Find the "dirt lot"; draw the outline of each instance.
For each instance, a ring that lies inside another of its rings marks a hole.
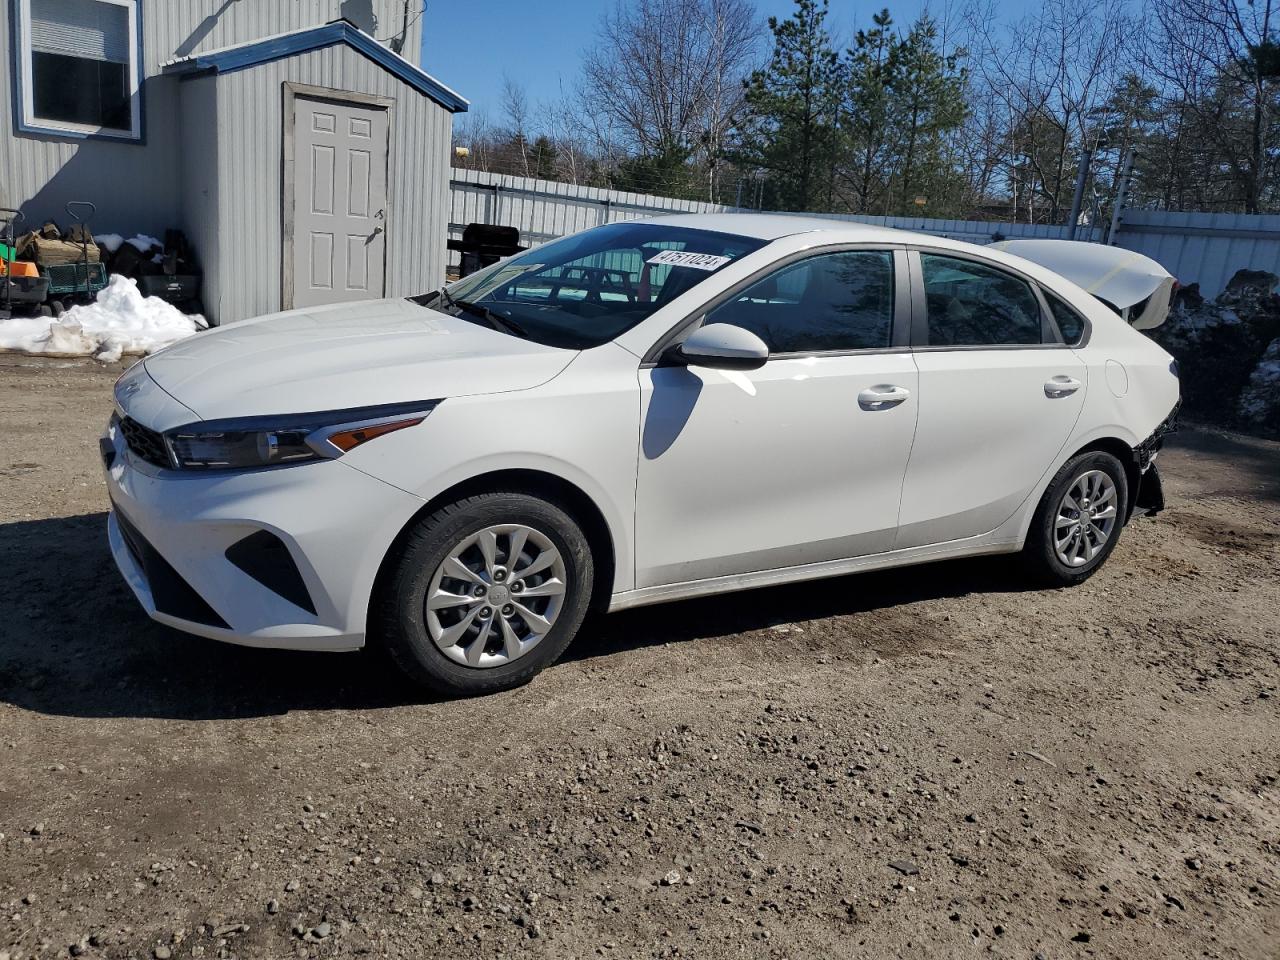
[[[1007,561],[969,561],[662,607],[601,619],[563,662],[524,690],[468,702],[425,702],[372,655],[303,655],[243,650],[183,636],[146,621],[109,561],[96,444],[118,369],[0,356],[0,897],[0,959],[62,956],[723,957],[1280,957],[1280,445],[1190,430],[1162,458],[1171,508],[1156,521],[1135,522],[1102,572],[1076,591],[1025,592],[1012,583]]]

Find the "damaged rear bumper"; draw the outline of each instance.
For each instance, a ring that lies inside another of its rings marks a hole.
[[[1130,516],[1154,516],[1165,508],[1165,502],[1161,477],[1157,467],[1153,461],[1141,475],[1132,510]]]
[[[1169,414],[1146,440],[1134,447],[1134,456],[1139,478],[1130,513],[1130,519],[1134,516],[1154,516],[1165,508],[1165,502],[1162,479],[1154,460],[1163,445],[1164,438],[1177,430],[1177,419],[1181,403],[1180,398]]]

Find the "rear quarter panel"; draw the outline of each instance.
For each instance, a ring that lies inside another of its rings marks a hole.
[[[1171,355],[1145,335],[1135,330],[1099,303],[1088,314],[1092,327],[1089,340],[1076,351],[1089,369],[1089,388],[1084,410],[1078,424],[1073,450],[1105,437],[1116,437],[1133,446],[1148,438],[1173,410],[1180,397],[1179,380],[1173,371]]]

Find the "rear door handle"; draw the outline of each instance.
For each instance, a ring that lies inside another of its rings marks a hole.
[[[875,411],[887,409],[897,406],[909,398],[911,392],[905,388],[894,385],[877,385],[862,390],[858,395],[858,401],[861,408],[868,411]]]
[[[1074,377],[1059,375],[1052,378],[1044,384],[1045,395],[1049,398],[1060,398],[1072,395],[1082,387],[1082,382]]]

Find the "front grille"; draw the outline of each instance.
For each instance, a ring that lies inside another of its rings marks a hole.
[[[131,452],[144,461],[161,468],[170,468],[171,465],[162,435],[158,432],[144,426],[126,415],[120,420],[119,427]]]

